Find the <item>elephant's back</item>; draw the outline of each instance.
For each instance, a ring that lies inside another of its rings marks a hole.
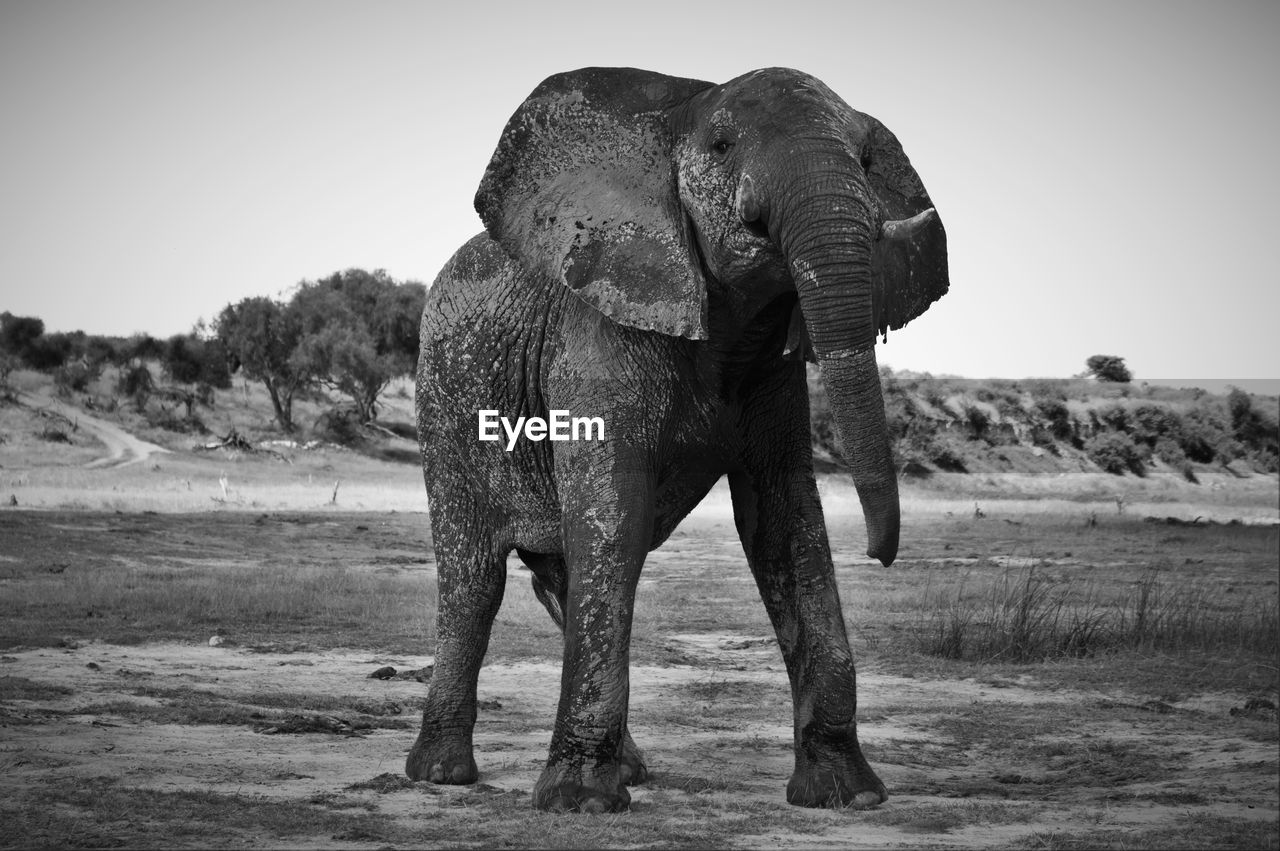
[[[545,327],[552,314],[557,291],[534,280],[483,232],[466,243],[444,266],[428,292],[420,327],[420,354],[418,370],[418,400],[420,429],[428,425],[444,431],[456,431],[475,441],[477,409],[497,409],[510,416],[539,412],[528,409],[537,405],[538,372]]]
[[[422,343],[435,342],[444,337],[476,330],[493,330],[494,321],[501,323],[512,313],[512,302],[519,300],[522,294],[527,295],[523,272],[486,233],[480,233],[464,244],[443,267],[428,292],[420,329]],[[466,351],[474,347],[463,345],[458,351]]]

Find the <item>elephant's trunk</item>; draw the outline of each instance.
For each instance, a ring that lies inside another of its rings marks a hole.
[[[900,514],[896,474],[892,460],[875,350],[876,327],[873,312],[871,249],[880,221],[865,179],[847,154],[835,152],[824,167],[810,167],[789,181],[786,190],[778,194],[769,222],[769,233],[785,254],[792,272],[809,336],[817,356],[832,412],[863,508],[868,535],[868,555],[889,566],[897,554]]]

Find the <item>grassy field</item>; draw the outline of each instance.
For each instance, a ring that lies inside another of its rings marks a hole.
[[[866,753],[889,787],[890,801],[873,812],[806,811],[786,806],[782,792],[791,768],[791,701],[781,658],[740,549],[723,485],[649,559],[638,591],[632,657],[632,729],[653,771],[627,815],[589,818],[540,814],[528,805],[550,738],[559,688],[560,639],[515,558],[481,683],[475,787],[412,785],[402,775],[434,653],[435,568],[421,475],[408,440],[387,438],[367,454],[328,445],[276,445],[266,452],[193,449],[205,436],[164,433],[124,417],[115,421],[166,451],[114,466],[88,467],[107,451],[88,426],[0,404],[0,725],[6,770],[0,781],[2,847],[741,847],[1280,848],[1279,638],[1280,486],[1275,475],[1201,468],[1196,484],[1175,475],[941,473],[905,483],[903,548],[891,569],[862,556],[862,524],[852,486],[837,476],[820,481],[850,636],[859,665],[860,729]],[[262,412],[251,391],[223,429]],[[393,393],[387,422],[408,421],[407,396]],[[389,681],[368,676],[387,664],[399,672]]]

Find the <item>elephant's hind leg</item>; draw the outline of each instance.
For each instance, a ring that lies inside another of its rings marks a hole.
[[[449,519],[432,514],[438,569],[439,602],[437,623],[438,639],[434,671],[423,714],[421,731],[407,758],[406,773],[411,779],[450,784],[474,783],[479,774],[473,755],[473,730],[477,715],[476,699],[478,674],[488,645],[492,624],[502,600],[506,575],[505,553],[497,553],[492,547],[466,539]]]
[[[564,559],[561,555],[533,553],[518,549],[517,552],[522,561],[532,572],[532,585],[535,595],[547,610],[553,620],[563,633],[565,625],[564,614],[567,608],[568,575]],[[638,785],[647,781],[649,775],[642,751],[637,746],[628,729],[624,728],[624,734],[618,757],[621,780],[625,785]]]

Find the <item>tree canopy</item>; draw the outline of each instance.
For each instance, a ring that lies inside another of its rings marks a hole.
[[[1095,376],[1099,380],[1120,383],[1129,383],[1132,379],[1132,374],[1124,362],[1124,358],[1111,355],[1095,354],[1086,360],[1087,374]]]
[[[215,332],[234,368],[240,368],[246,377],[266,385],[282,430],[293,431],[292,401],[296,391],[316,383],[349,397],[361,422],[369,422],[377,416],[377,399],[394,377],[414,372],[418,350],[417,327],[425,299],[425,286],[415,282],[396,282],[382,270],[349,269],[315,281],[302,281],[287,303],[259,297],[245,299],[224,309],[214,322]]]
[[[362,423],[377,417],[376,400],[393,378],[414,372],[418,352],[417,327],[425,299],[425,287],[413,282],[398,284],[381,269],[371,273],[358,269],[351,269],[314,282],[302,282],[291,303],[298,313],[304,334],[295,354],[295,362],[323,385],[350,398]]]

